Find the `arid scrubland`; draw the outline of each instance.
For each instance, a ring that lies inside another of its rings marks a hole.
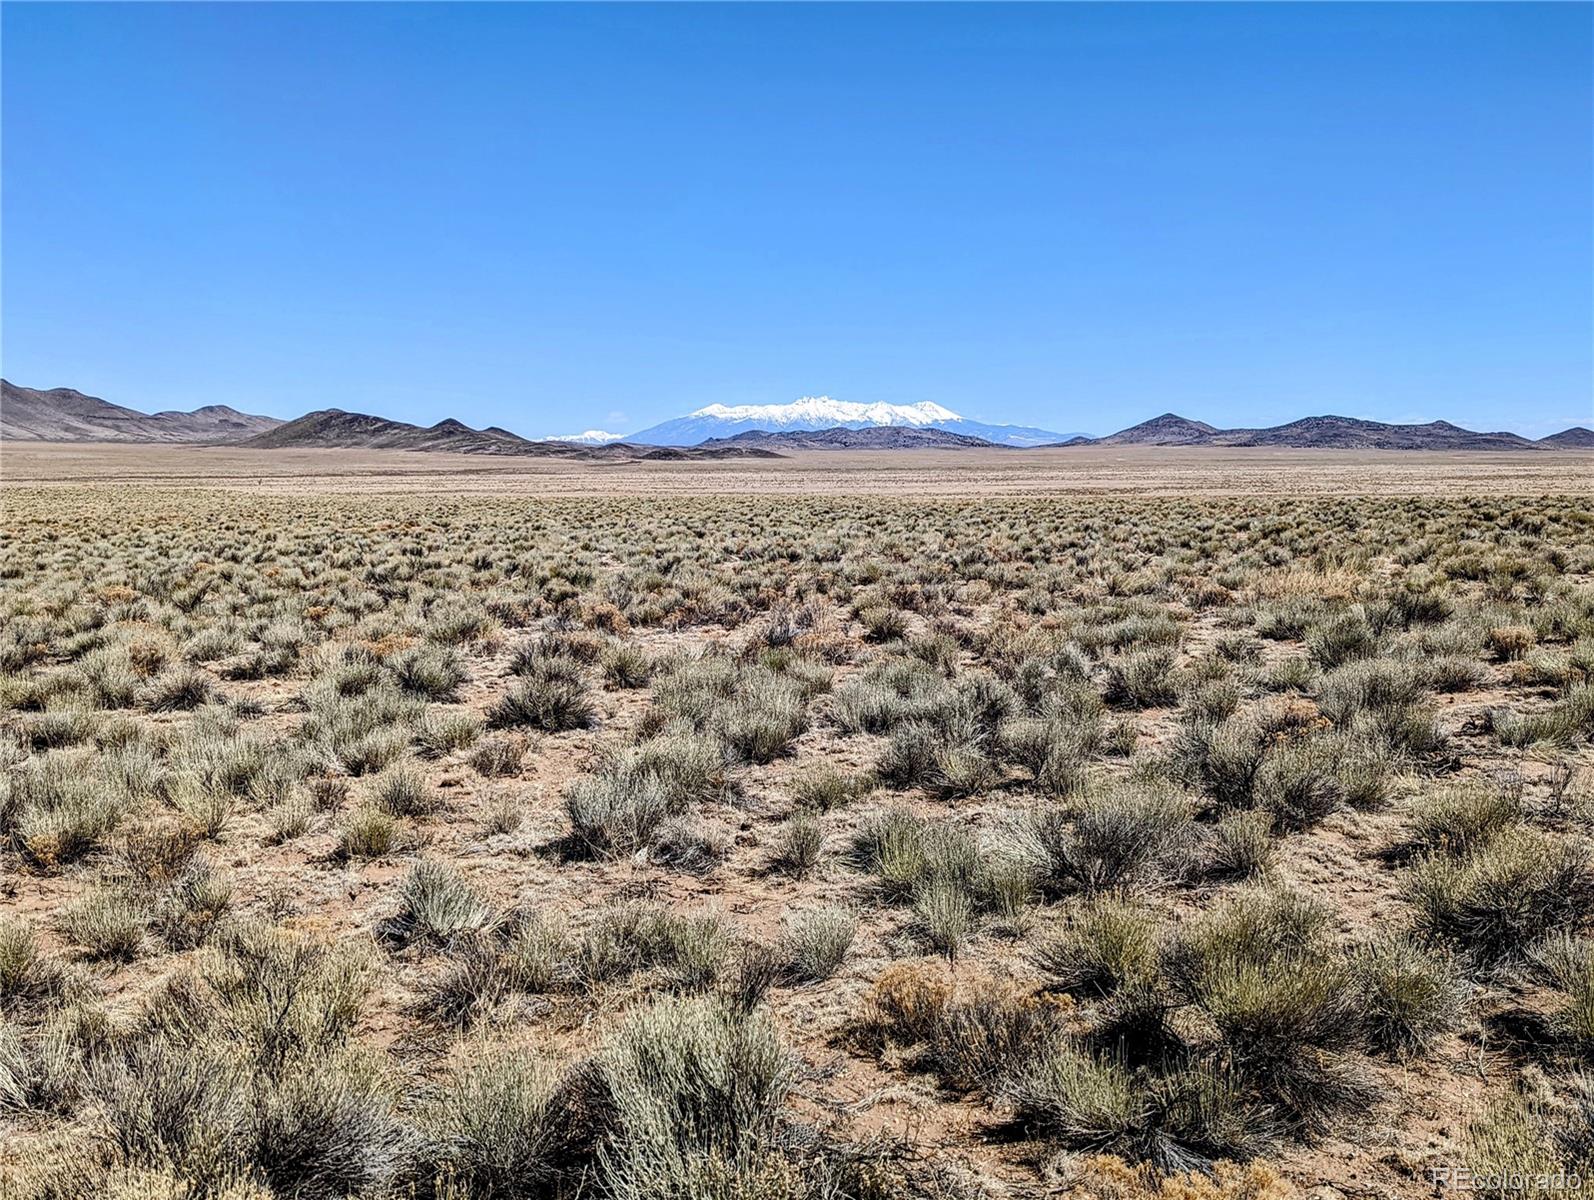
[[[1430,1195],[1432,1168],[1594,1171],[1594,523],[1587,500],[1554,498],[523,498],[10,488],[0,563],[0,1193],[21,1198],[506,1197],[720,1198],[1233,1197]]]

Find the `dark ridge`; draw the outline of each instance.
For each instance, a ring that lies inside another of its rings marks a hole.
[[[1565,440],[1543,439],[1537,442],[1509,432],[1474,432],[1443,420],[1420,425],[1394,424],[1333,415],[1311,416],[1274,427],[1223,429],[1168,413],[1103,438],[1070,440],[1062,446],[1191,446],[1420,450],[1527,450],[1586,445],[1576,439],[1577,430],[1566,430]]]
[[[1560,448],[1594,448],[1594,430],[1581,426],[1576,426],[1538,440],[1540,444]]]
[[[21,387],[0,379],[0,439],[27,441],[163,443],[234,443],[282,424],[277,418],[242,413],[223,405],[205,405],[190,412],[168,411],[148,414],[67,388],[42,390]]]
[[[780,457],[773,452],[744,447],[726,449],[696,448],[673,454],[658,454],[652,448],[619,443],[590,447],[564,442],[528,440],[498,427],[478,431],[451,417],[427,428],[371,415],[330,409],[310,413],[240,444],[259,449],[322,448],[361,449],[385,449],[482,455],[556,458],[580,461],[648,461],[677,458],[691,460],[745,457]]]

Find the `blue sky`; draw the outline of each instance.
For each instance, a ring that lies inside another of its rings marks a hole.
[[[708,403],[783,403],[806,393],[899,404],[929,399],[979,418],[1104,433],[1167,409],[1226,425],[1268,424],[1319,411],[1545,433],[1594,418],[1594,8],[1582,4],[634,6],[6,3],[3,11],[3,358],[6,377],[29,386],[71,386],[146,410],[218,402],[284,417],[330,405],[430,423],[447,415],[539,436],[598,426],[627,432]]]

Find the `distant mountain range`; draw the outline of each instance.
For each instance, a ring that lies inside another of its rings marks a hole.
[[[808,450],[984,449],[1014,450],[1022,448],[994,443],[985,439],[932,427],[890,426],[872,426],[863,428],[837,427],[813,431],[799,430],[776,432],[753,430],[726,438],[712,438],[700,444],[700,448],[740,446],[764,448],[777,451]]]
[[[929,401],[911,405],[869,404],[839,401],[826,397],[805,397],[791,404],[724,406],[716,403],[625,437],[628,442],[657,445],[696,445],[712,439],[727,439],[746,432],[776,433],[878,427],[900,427],[938,429],[1000,445],[1023,447],[1059,443],[1081,435],[1056,433],[1030,427],[980,423]]]
[[[276,418],[242,413],[223,405],[209,405],[189,412],[169,411],[147,414],[66,388],[42,390],[21,387],[0,379],[0,438],[16,440],[175,443],[234,441],[260,433],[283,423]]]
[[[1309,417],[1274,427],[1222,429],[1169,412],[1103,438],[1073,438],[1062,444],[1072,446],[1200,446],[1417,450],[1521,450],[1594,447],[1594,432],[1579,426],[1537,441],[1509,432],[1473,432],[1442,420],[1420,425],[1386,423],[1331,415]]]
[[[1007,449],[1086,447],[1249,447],[1456,451],[1594,449],[1594,432],[1580,425],[1535,441],[1510,432],[1474,432],[1441,420],[1422,425],[1394,424],[1330,415],[1309,417],[1274,427],[1224,429],[1169,412],[1103,438],[1054,434],[1030,427],[974,423],[938,405],[851,404],[820,397],[785,405],[727,407],[716,404],[625,438],[595,430],[564,438],[529,440],[497,426],[478,430],[452,418],[425,427],[372,415],[325,408],[286,422],[213,404],[188,412],[141,413],[67,388],[35,390],[0,380],[0,440],[228,444],[258,449],[307,448],[393,449],[610,461],[649,461],[778,456],[784,452],[812,450]]]
[[[618,441],[589,446],[566,440],[531,441],[496,426],[478,430],[451,418],[426,427],[369,415],[330,409],[313,412],[237,443],[240,447],[259,449],[315,448],[380,449],[445,452],[465,454],[599,460],[659,461],[696,458],[779,457],[774,451],[756,446],[730,446],[679,448],[641,446]]]

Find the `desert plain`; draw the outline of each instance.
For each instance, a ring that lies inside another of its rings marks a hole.
[[[1515,1171],[1554,1195],[1554,1171],[1594,1171],[1594,454],[1193,449],[805,453],[770,461],[594,464],[406,453],[7,443],[0,450],[0,1195],[23,1197],[1032,1197],[1416,1197]]]

